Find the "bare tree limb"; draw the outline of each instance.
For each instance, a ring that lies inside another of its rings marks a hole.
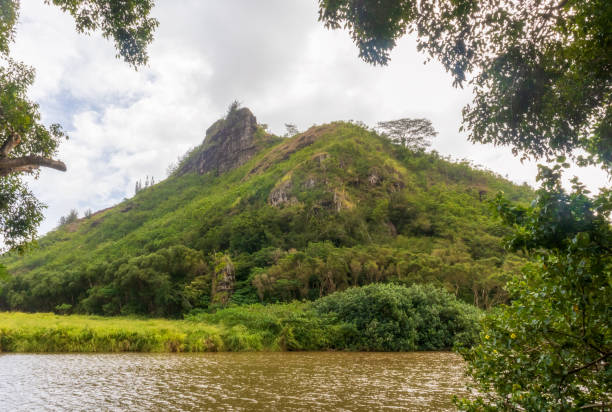
[[[65,164],[61,161],[46,158],[39,156],[24,156],[17,158],[8,158],[0,159],[0,177],[16,172],[30,172],[41,167],[46,167],[62,171],[66,171],[67,169]]]

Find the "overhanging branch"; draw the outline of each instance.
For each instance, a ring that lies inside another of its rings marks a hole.
[[[39,156],[25,156],[17,158],[0,158],[0,177],[16,172],[30,172],[41,167],[46,167],[62,171],[66,171],[67,169],[65,164],[61,161],[46,158]]]

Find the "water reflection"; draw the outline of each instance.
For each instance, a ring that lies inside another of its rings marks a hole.
[[[459,356],[445,352],[393,353],[325,353],[233,353],[199,354],[58,354],[51,355],[15,354],[0,355],[0,410],[15,411],[49,410],[168,411],[231,410],[310,410],[368,411],[373,410],[453,410],[451,395],[464,393],[463,362]]]

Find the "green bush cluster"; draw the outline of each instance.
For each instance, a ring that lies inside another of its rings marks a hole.
[[[450,349],[456,345],[469,347],[478,337],[477,321],[480,313],[474,306],[459,301],[450,293],[430,285],[414,285],[410,287],[391,284],[372,284],[335,293],[310,303],[298,303],[264,305],[258,304],[224,309],[212,314],[193,314],[189,318],[207,323],[220,324],[231,327],[242,327],[249,331],[256,331],[264,346],[278,345],[281,349],[296,350],[346,349],[368,351],[397,351]]]
[[[352,349],[374,351],[397,351],[449,349],[456,345],[469,346],[474,342],[478,334],[477,320],[479,311],[473,306],[459,301],[448,292],[429,285],[415,285],[410,288],[391,284],[372,284],[359,288],[354,288],[319,299],[313,303],[314,310],[321,314],[333,314],[337,322],[350,325],[355,333],[345,336],[344,346]]]
[[[76,315],[63,316],[48,314],[0,313],[0,352],[113,352],[130,351],[151,352],[301,350],[355,350],[378,351],[427,350],[449,349],[455,345],[470,345],[476,337],[478,310],[472,306],[459,301],[449,293],[431,286],[416,285],[409,288],[390,284],[375,284],[336,293],[314,302],[297,302],[265,305],[257,304],[230,307],[210,313],[195,310],[183,320],[120,318],[105,318]]]

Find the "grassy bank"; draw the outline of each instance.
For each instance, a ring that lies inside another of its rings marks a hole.
[[[301,308],[303,304],[283,305],[255,305],[232,308],[212,314],[200,314],[188,320],[144,319],[124,317],[108,317],[77,315],[58,315],[51,313],[38,313],[0,312],[0,352],[185,352],[313,350],[336,349],[334,343],[337,339],[331,335],[341,335],[342,327],[326,324],[313,318]]]
[[[35,313],[6,312],[0,313],[0,352],[189,352],[224,351],[332,350],[398,351],[448,349],[456,344],[469,345],[476,336],[477,309],[460,301],[443,290],[419,285],[408,288],[402,286],[378,284],[339,292],[314,302],[263,305],[259,304],[230,307],[211,313],[193,313],[182,320],[152,319]]]
[[[118,317],[109,318],[77,315],[63,316],[50,313],[40,313],[30,314],[15,312],[9,313],[0,313],[0,351],[5,352],[120,352],[127,351],[150,352],[198,351],[223,350],[222,336],[226,331],[219,326],[179,320],[122,318]]]

